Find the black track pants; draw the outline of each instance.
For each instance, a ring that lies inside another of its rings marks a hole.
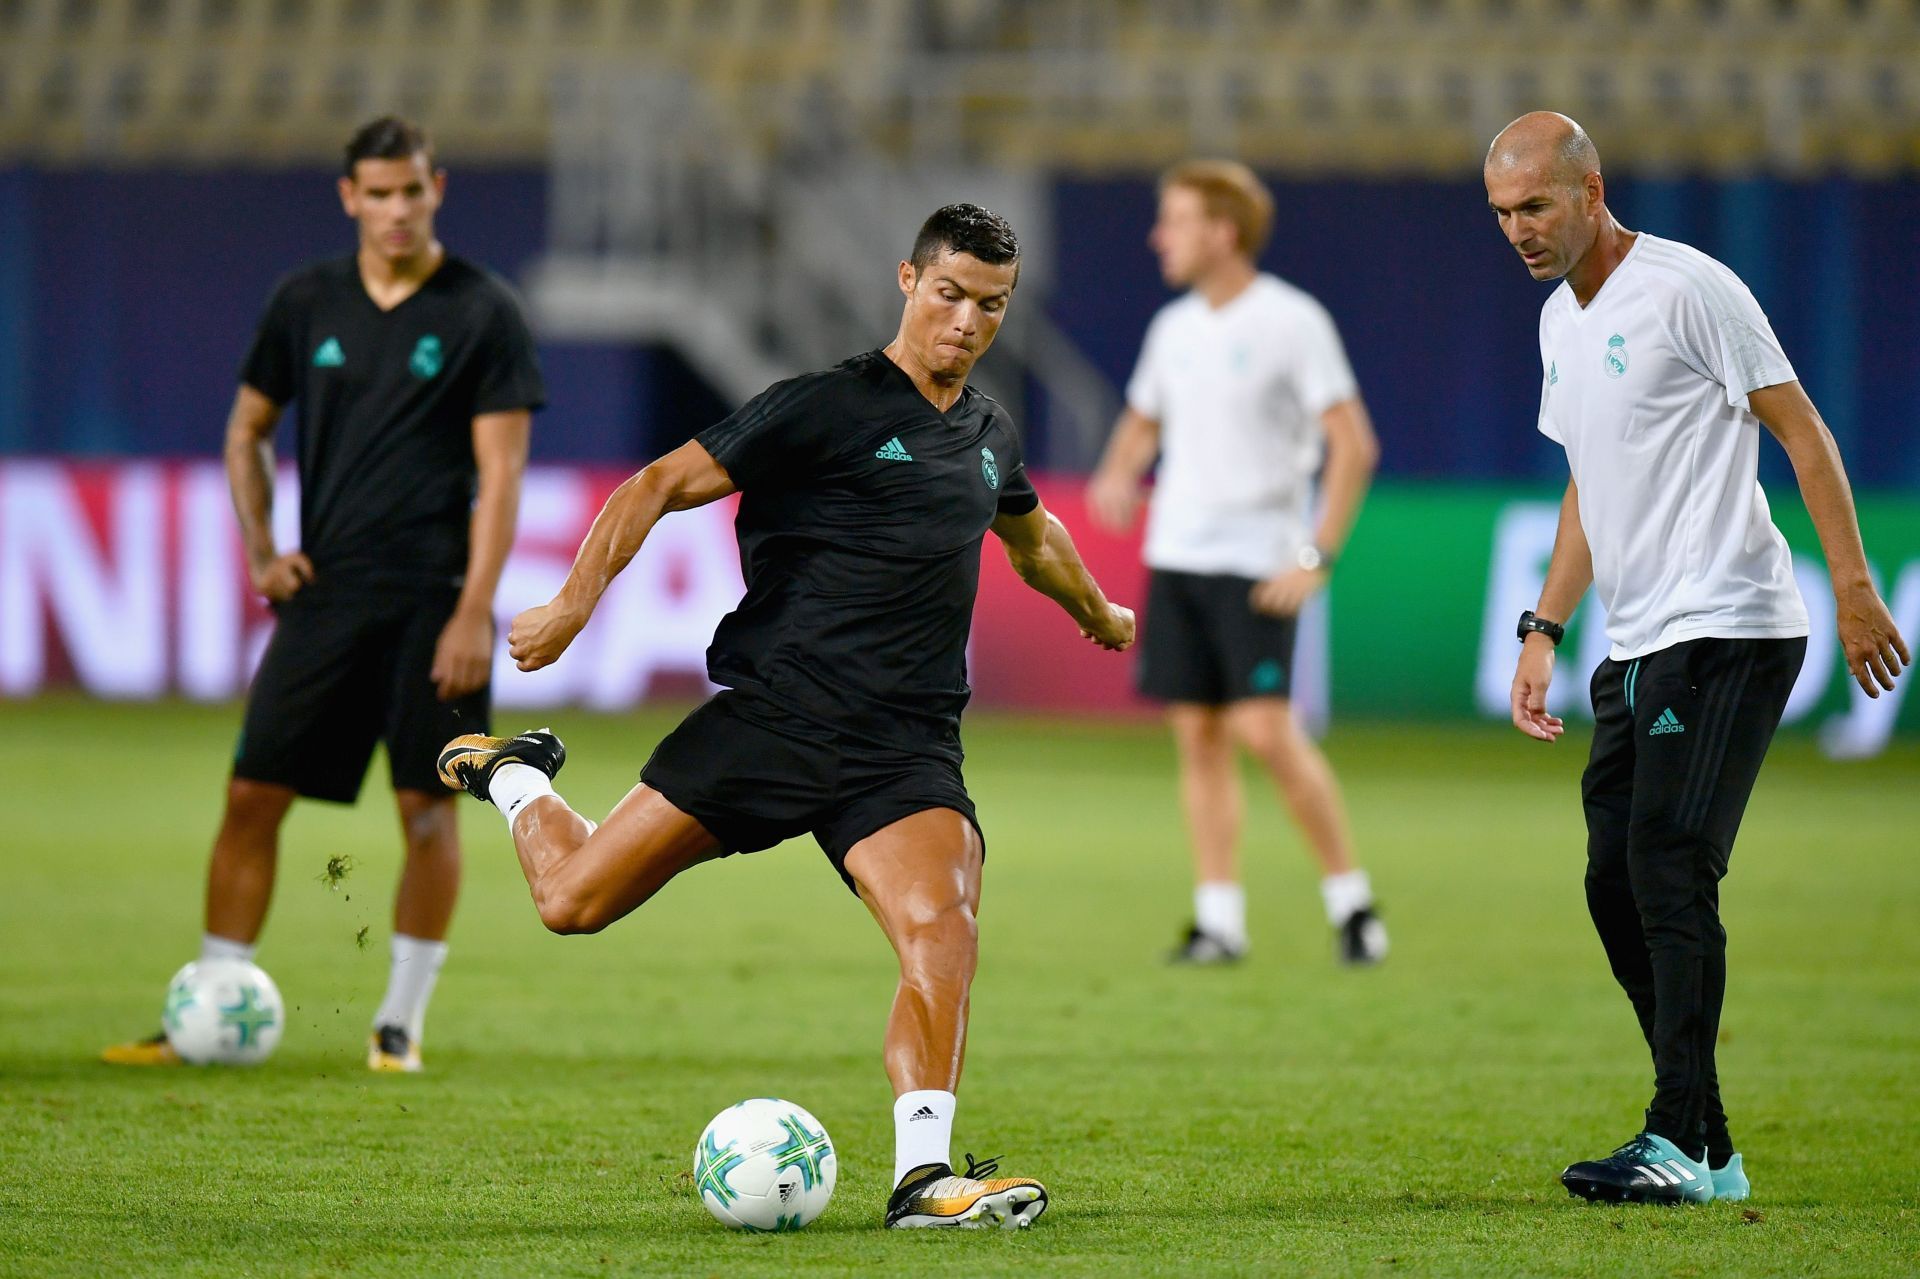
[[[1630,998],[1654,1058],[1656,1091],[1644,1127],[1697,1156],[1704,1145],[1716,1166],[1734,1149],[1719,1094],[1714,1052],[1726,980],[1726,936],[1719,919],[1718,890],[1752,788],[1805,654],[1806,640],[1705,638],[1687,641],[1631,661],[1603,661],[1590,688],[1597,727],[1581,788],[1589,836],[1586,887],[1589,909],[1616,978]]]

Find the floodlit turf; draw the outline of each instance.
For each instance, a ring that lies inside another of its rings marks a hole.
[[[254,1071],[109,1069],[92,1058],[108,1040],[154,1029],[166,976],[196,949],[202,867],[237,715],[231,708],[103,706],[55,700],[0,706],[0,938],[0,1272],[25,1275],[1050,1274],[1904,1274],[1920,1269],[1920,857],[1920,747],[1860,765],[1822,762],[1803,738],[1781,743],[1762,778],[1725,894],[1733,966],[1721,1057],[1726,1096],[1757,1192],[1752,1203],[1681,1210],[1597,1208],[1568,1200],[1554,1177],[1567,1160],[1602,1153],[1634,1130],[1651,1071],[1584,916],[1576,782],[1584,739],[1547,749],[1496,728],[1345,726],[1330,741],[1395,941],[1383,970],[1351,973],[1333,966],[1312,877],[1270,794],[1256,793],[1249,816],[1253,957],[1236,971],[1175,971],[1160,961],[1188,910],[1168,745],[1155,729],[981,717],[970,723],[970,777],[990,838],[972,1047],[955,1145],[1050,1183],[1054,1208],[1027,1234],[895,1235],[876,1229],[890,1167],[889,1097],[877,1050],[894,976],[883,938],[809,843],[700,868],[601,937],[556,938],[541,930],[495,814],[469,804],[467,887],[418,1077],[371,1076],[362,1068],[366,1023],[385,980],[386,914],[397,864],[391,809],[377,784],[358,810],[303,805],[289,825],[263,959],[294,1011],[277,1057]],[[841,1149],[840,1190],[823,1220],[796,1236],[733,1236],[713,1223],[689,1187],[690,1148],[710,1115],[737,1098],[788,1095],[822,1118]],[[572,751],[562,790],[596,816],[619,796],[669,719],[554,716]],[[329,858],[352,864],[330,889]]]

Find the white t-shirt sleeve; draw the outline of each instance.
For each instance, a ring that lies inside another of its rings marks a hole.
[[[1550,402],[1551,380],[1549,372],[1543,370],[1537,426],[1539,433],[1564,447],[1565,441],[1552,419]]]
[[[1148,418],[1159,421],[1163,418],[1165,409],[1164,381],[1161,369],[1164,360],[1163,349],[1165,345],[1165,310],[1157,314],[1147,329],[1136,365],[1126,388],[1125,398],[1128,407]]]
[[[1542,370],[1539,407],[1536,425],[1539,433],[1564,447],[1565,439],[1552,419],[1551,400],[1555,379],[1553,359],[1549,353],[1546,331],[1546,319],[1543,312],[1540,329],[1540,354]]]
[[[1692,277],[1680,294],[1673,316],[1674,338],[1686,360],[1724,388],[1728,405],[1745,409],[1752,391],[1796,380],[1796,374],[1758,302],[1737,275],[1714,262],[1709,268]]]
[[[1303,307],[1294,328],[1292,360],[1297,394],[1302,408],[1315,419],[1330,407],[1357,396],[1357,385],[1336,327],[1329,313],[1316,302]]]

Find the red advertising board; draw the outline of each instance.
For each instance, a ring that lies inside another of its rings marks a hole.
[[[273,622],[247,584],[224,474],[218,463],[88,463],[12,461],[0,463],[0,696],[26,696],[48,686],[75,685],[101,696],[227,698],[242,692]],[[616,710],[664,690],[683,696],[699,688],[712,627],[742,592],[730,502],[668,517],[611,590],[592,624],[559,665],[531,676],[512,669],[502,652],[496,666],[496,693],[503,706],[576,702]],[[1143,709],[1129,692],[1133,657],[1103,653],[1082,639],[1059,607],[1020,584],[990,536],[969,658],[977,703],[1049,710],[1124,712]],[[552,596],[600,504],[627,474],[603,469],[536,467],[527,476],[519,534],[496,601],[502,618]],[[1137,606],[1145,583],[1134,540],[1098,533],[1083,516],[1079,481],[1040,479],[1044,499],[1069,525],[1084,557],[1113,598]],[[290,473],[281,475],[275,514],[282,546],[297,542],[297,498]]]

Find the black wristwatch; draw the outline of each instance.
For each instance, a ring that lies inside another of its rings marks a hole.
[[[1538,617],[1532,610],[1522,611],[1517,626],[1517,636],[1523,643],[1530,633],[1539,633],[1544,635],[1557,647],[1564,637],[1565,629],[1564,625]]]

